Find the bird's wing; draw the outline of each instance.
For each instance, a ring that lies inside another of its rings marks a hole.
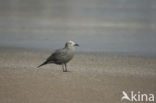
[[[64,49],[59,49],[57,50],[53,53],[51,55],[47,60],[48,61],[55,61],[61,59],[59,58],[64,58],[66,54],[66,50]]]
[[[56,50],[52,55],[54,55],[52,56],[58,59],[61,57],[64,57],[67,53],[66,49],[60,49]]]
[[[44,61],[41,65],[37,66],[40,67],[46,64],[51,63],[56,63],[54,62],[58,61],[59,56],[64,55],[64,52],[60,49],[57,50],[48,57],[45,62]]]

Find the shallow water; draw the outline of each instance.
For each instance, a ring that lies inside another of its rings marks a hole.
[[[78,48],[78,51],[83,52],[102,52],[123,53],[127,54],[136,55],[156,56],[156,19],[156,0],[95,0],[66,0],[62,1],[48,0],[24,0],[20,1],[14,0],[6,0],[4,1],[0,1],[0,47],[10,47],[38,49],[52,50],[63,47],[65,42],[69,40],[72,40],[80,44],[80,48]]]

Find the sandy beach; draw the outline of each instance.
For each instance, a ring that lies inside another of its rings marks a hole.
[[[152,93],[156,95],[156,58],[152,57],[144,57],[124,56],[120,56],[106,55],[103,53],[77,53],[72,61],[68,63],[68,68],[70,72],[62,72],[61,66],[53,64],[46,65],[39,69],[35,68],[44,61],[51,53],[50,51],[41,51],[18,49],[7,49],[1,48],[0,51],[0,103],[121,103],[121,100],[122,95],[122,91],[126,91],[128,94],[132,91],[136,92],[140,91],[142,93]],[[129,101],[125,100],[122,103],[130,103]]]

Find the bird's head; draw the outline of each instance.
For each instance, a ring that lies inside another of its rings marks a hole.
[[[70,40],[71,41],[68,41],[66,42],[65,47],[71,47],[78,46],[80,45],[76,43]]]

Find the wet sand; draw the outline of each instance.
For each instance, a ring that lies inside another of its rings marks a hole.
[[[126,91],[128,94],[131,91],[145,93],[152,93],[156,95],[156,58],[148,57],[121,56],[116,56],[106,55],[103,53],[77,53],[72,61],[68,65],[68,70],[71,72],[62,72],[61,66],[52,64],[47,65],[42,67],[39,69],[35,68],[44,61],[51,53],[47,51],[39,51],[16,49],[0,49],[0,103],[121,103],[122,91]],[[123,103],[129,103],[128,101],[124,100]]]

